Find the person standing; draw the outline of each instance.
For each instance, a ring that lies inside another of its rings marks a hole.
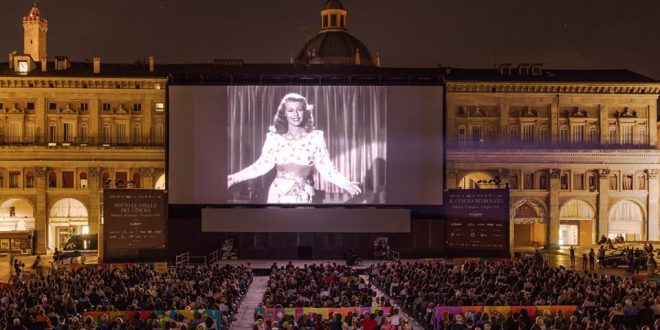
[[[590,248],[589,255],[589,260],[590,270],[593,271],[595,267],[595,253],[593,249],[594,248]]]
[[[601,245],[598,252],[598,263],[600,268],[602,268],[604,267],[605,249],[603,245]]]
[[[649,253],[648,255],[647,262],[647,272],[649,276],[654,274],[657,266],[657,264],[654,256],[653,253]]]
[[[569,251],[570,260],[570,264],[571,268],[574,268],[575,266],[575,250],[574,246],[570,246]]]
[[[584,271],[587,271],[587,267],[588,259],[586,254],[584,252],[582,255],[582,266]]]

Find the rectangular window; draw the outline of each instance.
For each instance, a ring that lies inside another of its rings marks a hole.
[[[471,127],[472,135],[472,143],[473,145],[477,145],[483,142],[482,127],[483,126],[476,125]]]
[[[74,172],[72,171],[62,171],[62,188],[74,188]]]
[[[163,103],[160,102],[155,104],[155,111],[158,112],[163,112],[164,110],[164,103]]]
[[[539,189],[543,190],[547,190],[548,188],[548,179],[547,175],[543,174],[539,177]]]
[[[617,177],[618,176],[614,175],[610,177],[610,190],[616,191],[617,189],[618,191],[618,186]]]
[[[617,144],[616,131],[616,127],[612,126],[609,129],[609,143],[612,144]]]
[[[83,111],[88,111],[89,109],[89,104],[87,103],[80,103],[80,110]]]
[[[519,189],[518,180],[518,176],[516,175],[514,175],[510,177],[510,189]]]
[[[337,16],[336,14],[332,14],[331,17],[331,26],[333,26],[333,27],[337,25]]]
[[[57,103],[52,102],[50,103],[49,104],[49,110],[57,110]]]
[[[64,123],[63,126],[63,142],[65,142],[70,143],[72,140],[72,133],[71,129],[72,125],[69,123]]]
[[[22,172],[17,172],[11,171],[13,172],[9,172],[9,188],[19,188],[19,184],[21,173]]]
[[[534,125],[523,125],[522,128],[522,141],[528,143],[534,142],[534,129],[535,129]]]
[[[4,109],[3,103],[0,103],[0,110]]]
[[[534,174],[525,174],[524,179],[524,185],[526,190],[533,190],[534,188]]]
[[[560,178],[560,186],[561,190],[568,190],[569,188],[569,177],[567,173],[563,173]]]
[[[106,124],[103,126],[102,135],[102,139],[103,143],[110,143],[111,141],[111,135],[110,124]]]
[[[88,143],[88,129],[87,125],[84,125],[80,126],[80,132],[79,137],[80,143]]]
[[[560,134],[559,139],[560,144],[567,144],[569,141],[569,135],[568,130],[566,127],[562,127],[560,130]]]
[[[141,126],[136,124],[136,125],[133,126],[132,135],[132,143],[135,145],[139,145],[141,142]]]
[[[49,143],[53,143],[57,142],[57,129],[56,125],[52,124],[50,126],[49,124],[48,137],[48,141]]]
[[[141,112],[142,106],[143,105],[139,103],[135,103],[134,105],[133,103],[133,112]]]
[[[573,189],[576,190],[584,190],[584,175],[582,174],[575,174],[573,178]]]
[[[622,190],[632,190],[633,188],[633,176],[631,175],[626,175],[622,177],[623,179],[622,186]]]
[[[325,15],[323,17],[323,26],[324,28],[328,26],[328,17],[329,16]]]
[[[29,174],[28,174],[25,179],[26,180],[25,185],[26,188],[34,188],[34,176]]]
[[[27,110],[34,110],[35,108],[35,103],[33,102],[28,102],[26,105]]]
[[[629,145],[633,143],[633,127],[630,125],[624,125],[626,126],[621,126],[621,144],[625,145]]]
[[[22,123],[16,122],[10,122],[8,126],[8,131],[6,132],[5,141],[9,143],[19,143],[21,140],[21,127]]]
[[[637,190],[646,190],[646,177],[643,175],[638,175],[637,178]]]
[[[583,144],[584,142],[584,137],[585,127],[581,125],[577,125],[579,126],[574,126],[573,125],[571,134],[572,138],[572,143],[575,144]]]
[[[115,178],[116,178],[115,182],[116,188],[127,188],[128,174],[127,172],[116,172]]]
[[[599,142],[599,138],[598,131],[595,127],[591,127],[589,131],[589,140],[588,142],[593,145],[598,144]]]
[[[126,124],[116,124],[116,137],[117,143],[121,143],[121,144],[129,142],[127,140],[127,135]]]
[[[520,141],[518,133],[518,128],[514,126],[511,126],[509,130],[510,140],[511,144],[516,144]]]
[[[106,112],[111,110],[111,104],[109,103],[103,103],[102,106],[102,110]]]
[[[646,143],[646,129],[644,126],[640,126],[639,128],[638,126],[638,144],[641,145],[645,145]]]

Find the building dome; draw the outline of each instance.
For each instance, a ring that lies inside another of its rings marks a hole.
[[[305,45],[298,54],[296,58],[297,63],[341,64],[357,64],[370,66],[374,65],[370,52],[366,46],[359,40],[347,32],[343,31],[321,32],[309,41]],[[359,61],[355,58],[359,57]]]
[[[309,40],[298,53],[295,59],[295,63],[310,64],[342,64],[372,66],[379,66],[379,60],[372,57],[371,53],[367,47],[358,39],[350,34],[347,29],[347,12],[343,7],[339,0],[327,0],[321,12],[321,30],[318,35]]]

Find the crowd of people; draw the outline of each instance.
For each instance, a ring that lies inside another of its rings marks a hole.
[[[334,263],[305,265],[303,268],[295,267],[290,262],[287,266],[279,267],[275,263],[271,268],[271,272],[263,299],[263,307],[343,307],[372,306],[376,298],[376,292],[366,283],[365,279],[360,277],[355,270],[347,266]]]
[[[627,326],[635,329],[639,326],[660,327],[660,323],[655,321],[660,317],[660,293],[648,282],[628,277],[600,275],[586,271],[578,272],[563,268],[550,267],[541,260],[530,259],[513,262],[496,262],[492,261],[468,262],[461,265],[440,262],[390,263],[380,263],[369,267],[370,281],[399,303],[411,315],[427,328],[439,327],[445,329],[463,329],[477,326],[481,329],[622,329]],[[436,324],[435,306],[538,306],[560,305],[577,306],[576,312],[570,315],[559,313],[555,317],[545,314],[533,319],[526,312],[514,313],[507,317],[485,314],[468,317],[464,315],[448,315],[440,324]]]
[[[306,315],[302,315],[297,321],[292,315],[288,315],[281,321],[264,320],[258,317],[252,330],[275,330],[279,329],[286,330],[292,330],[305,329],[314,330],[318,329],[343,330],[377,330],[413,330],[413,322],[406,317],[399,314],[398,310],[394,309],[392,315],[385,316],[383,312],[373,313],[365,313],[361,315],[355,312],[345,315],[338,313],[334,313],[330,318],[325,319],[319,314],[313,317]]]
[[[227,326],[242,297],[246,292],[252,280],[252,272],[247,266],[183,266],[170,269],[162,273],[155,271],[152,267],[139,265],[122,269],[114,267],[110,269],[94,266],[88,266],[70,270],[63,268],[52,269],[47,275],[40,277],[33,274],[21,274],[12,287],[3,288],[0,295],[0,328],[5,329],[214,329]],[[90,311],[106,312],[119,311],[151,311],[155,310],[190,310],[195,312],[195,318],[185,319],[181,313],[175,318],[153,314],[146,321],[139,318],[127,319],[119,317],[110,319],[102,314],[99,321],[84,314]],[[202,317],[205,310],[221,310],[223,316],[220,325],[211,317]]]

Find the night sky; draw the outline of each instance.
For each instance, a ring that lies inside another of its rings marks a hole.
[[[498,63],[544,63],[546,68],[583,69],[627,68],[660,80],[660,1],[654,0],[546,0],[343,0],[344,7],[349,11],[348,22],[349,32],[364,42],[373,53],[379,50],[383,67],[435,67],[439,64],[455,67],[489,68]],[[39,4],[42,14],[49,22],[48,56],[64,55],[78,61],[98,56],[105,62],[133,62],[154,55],[157,63],[210,62],[215,58],[242,58],[248,63],[286,63],[308,39],[318,33],[320,24],[319,11],[326,0],[41,0]],[[21,19],[30,9],[32,1],[11,0],[2,2],[0,17],[0,61],[5,62],[9,51],[23,48]]]

